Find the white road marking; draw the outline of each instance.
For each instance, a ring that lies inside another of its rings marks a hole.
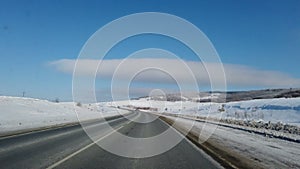
[[[107,137],[118,130],[124,127],[125,126],[121,126],[116,129],[108,133],[94,142],[73,153],[59,161],[52,165],[48,167],[47,168],[47,169],[51,169],[56,167],[63,163],[64,162],[78,154],[92,146],[96,144],[98,144],[96,143]]]
[[[108,133],[94,142],[73,153],[59,161],[53,164],[46,169],[51,169],[58,166],[64,162],[78,154],[96,144],[98,144],[96,143],[107,137],[118,130],[124,127],[124,126],[125,125],[121,126],[114,130]]]
[[[110,132],[105,135],[92,143],[73,153],[59,161],[55,163],[48,167],[46,168],[48,169],[52,169],[58,166],[64,162],[78,154],[94,145],[98,142],[107,137],[115,132],[119,130],[127,125],[132,122],[132,121],[130,121],[125,124]],[[134,119],[134,120],[138,118],[139,116],[135,118]]]

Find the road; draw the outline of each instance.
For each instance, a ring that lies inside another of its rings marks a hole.
[[[0,139],[0,168],[8,169],[13,168],[70,168],[74,169],[79,168],[90,169],[88,168],[109,169],[130,169],[134,168],[139,169],[154,169],[158,168],[169,169],[177,169],[217,168],[216,163],[211,160],[193,145],[188,140],[184,139],[178,144],[167,152],[152,157],[142,158],[131,158],[119,156],[105,150],[92,141],[89,136],[97,140],[106,141],[105,144],[113,147],[119,144],[120,139],[116,133],[122,134],[132,138],[148,138],[159,134],[169,129],[174,130],[175,135],[181,135],[165,123],[153,115],[136,111],[125,117],[114,118],[109,120],[109,125],[117,131],[112,130],[102,121],[88,123],[84,125],[88,131],[89,137],[80,125],[76,125],[15,136]],[[137,157],[145,152],[152,151],[161,145],[157,144],[151,147],[146,145],[141,147],[143,151],[130,151],[135,148],[124,146],[122,152],[130,152]]]

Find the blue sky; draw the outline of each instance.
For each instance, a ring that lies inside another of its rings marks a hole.
[[[204,32],[214,45],[223,63],[249,66],[256,70],[276,71],[290,76],[295,79],[300,79],[300,1],[296,0],[282,1],[273,0],[269,1],[252,0],[246,1],[183,1],[94,1],[65,1],[51,0],[1,1],[0,8],[0,74],[1,78],[0,89],[0,95],[7,95],[20,96],[24,90],[27,96],[40,98],[68,100],[72,99],[72,74],[59,71],[48,63],[62,59],[76,59],[82,47],[89,37],[101,27],[113,20],[126,15],[141,12],[162,12],[176,15],[187,20],[195,25]],[[184,60],[194,60],[192,54],[182,48],[178,48],[176,42],[150,36],[141,39],[137,38],[128,41],[128,45],[117,46],[115,52],[112,51],[108,59],[119,59],[137,50],[147,47],[158,47],[173,51],[181,55]],[[232,90],[263,88],[269,87],[266,85],[254,85],[246,86],[234,84],[228,88]]]

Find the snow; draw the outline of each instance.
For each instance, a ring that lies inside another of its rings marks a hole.
[[[5,96],[0,96],[0,134],[12,132],[22,130],[31,129],[49,126],[65,124],[78,122],[78,116],[81,121],[103,118],[104,117],[117,115],[121,113],[127,113],[127,111],[114,108],[109,106],[108,103],[86,104],[82,104],[82,106],[76,106],[76,103],[70,102],[64,102],[56,103],[45,100],[42,100],[30,98],[15,97]]]
[[[138,107],[150,107],[157,108],[160,113],[164,112],[169,113],[190,115],[204,117],[219,118],[226,119],[249,120],[260,121],[276,123],[279,122],[286,124],[288,124],[300,126],[300,98],[289,98],[267,99],[263,99],[243,101],[236,102],[220,103],[201,103],[189,101],[179,101],[175,102],[163,101],[150,100],[147,98],[142,98],[144,99],[119,102],[115,103],[120,106],[124,106],[129,104]]]
[[[252,167],[256,165],[264,168],[300,168],[300,144],[298,143],[263,136],[252,133],[246,132],[239,130],[234,130],[230,128],[219,126],[209,123],[205,123],[192,121],[188,119],[170,117],[168,115],[167,118],[172,119],[177,121],[173,126],[176,128],[180,128],[184,130],[190,130],[195,135],[199,137],[199,142],[202,143],[205,141],[211,145],[229,153],[239,159],[245,158],[246,159],[256,159],[251,162]],[[192,124],[193,128],[191,129]]]
[[[220,94],[221,93],[213,93],[207,96],[204,96],[199,99],[203,100],[211,99],[215,99],[219,98]]]

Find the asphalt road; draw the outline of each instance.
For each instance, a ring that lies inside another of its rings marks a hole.
[[[14,168],[18,169],[23,168],[69,168],[76,169],[82,168],[87,169],[91,168],[104,169],[155,169],[159,168],[166,169],[186,169],[209,168],[217,168],[215,163],[210,160],[200,151],[188,141],[184,139],[178,144],[167,152],[147,158],[129,158],[116,155],[102,148],[91,140],[90,137],[100,142],[107,147],[117,147],[122,139],[117,137],[121,134],[133,138],[141,139],[153,137],[169,129],[174,131],[172,135],[182,136],[165,123],[159,119],[155,119],[154,115],[139,112],[135,112],[127,116],[115,119],[110,119],[109,125],[116,130],[111,130],[103,121],[84,124],[86,131],[88,129],[89,137],[80,125],[72,126],[32,133],[0,139],[0,167],[5,169]],[[153,151],[160,147],[160,142],[153,145],[147,145],[147,142],[141,142],[142,144],[134,146],[123,146],[121,152],[133,155],[137,157],[148,151]],[[131,120],[139,121],[133,123]]]

